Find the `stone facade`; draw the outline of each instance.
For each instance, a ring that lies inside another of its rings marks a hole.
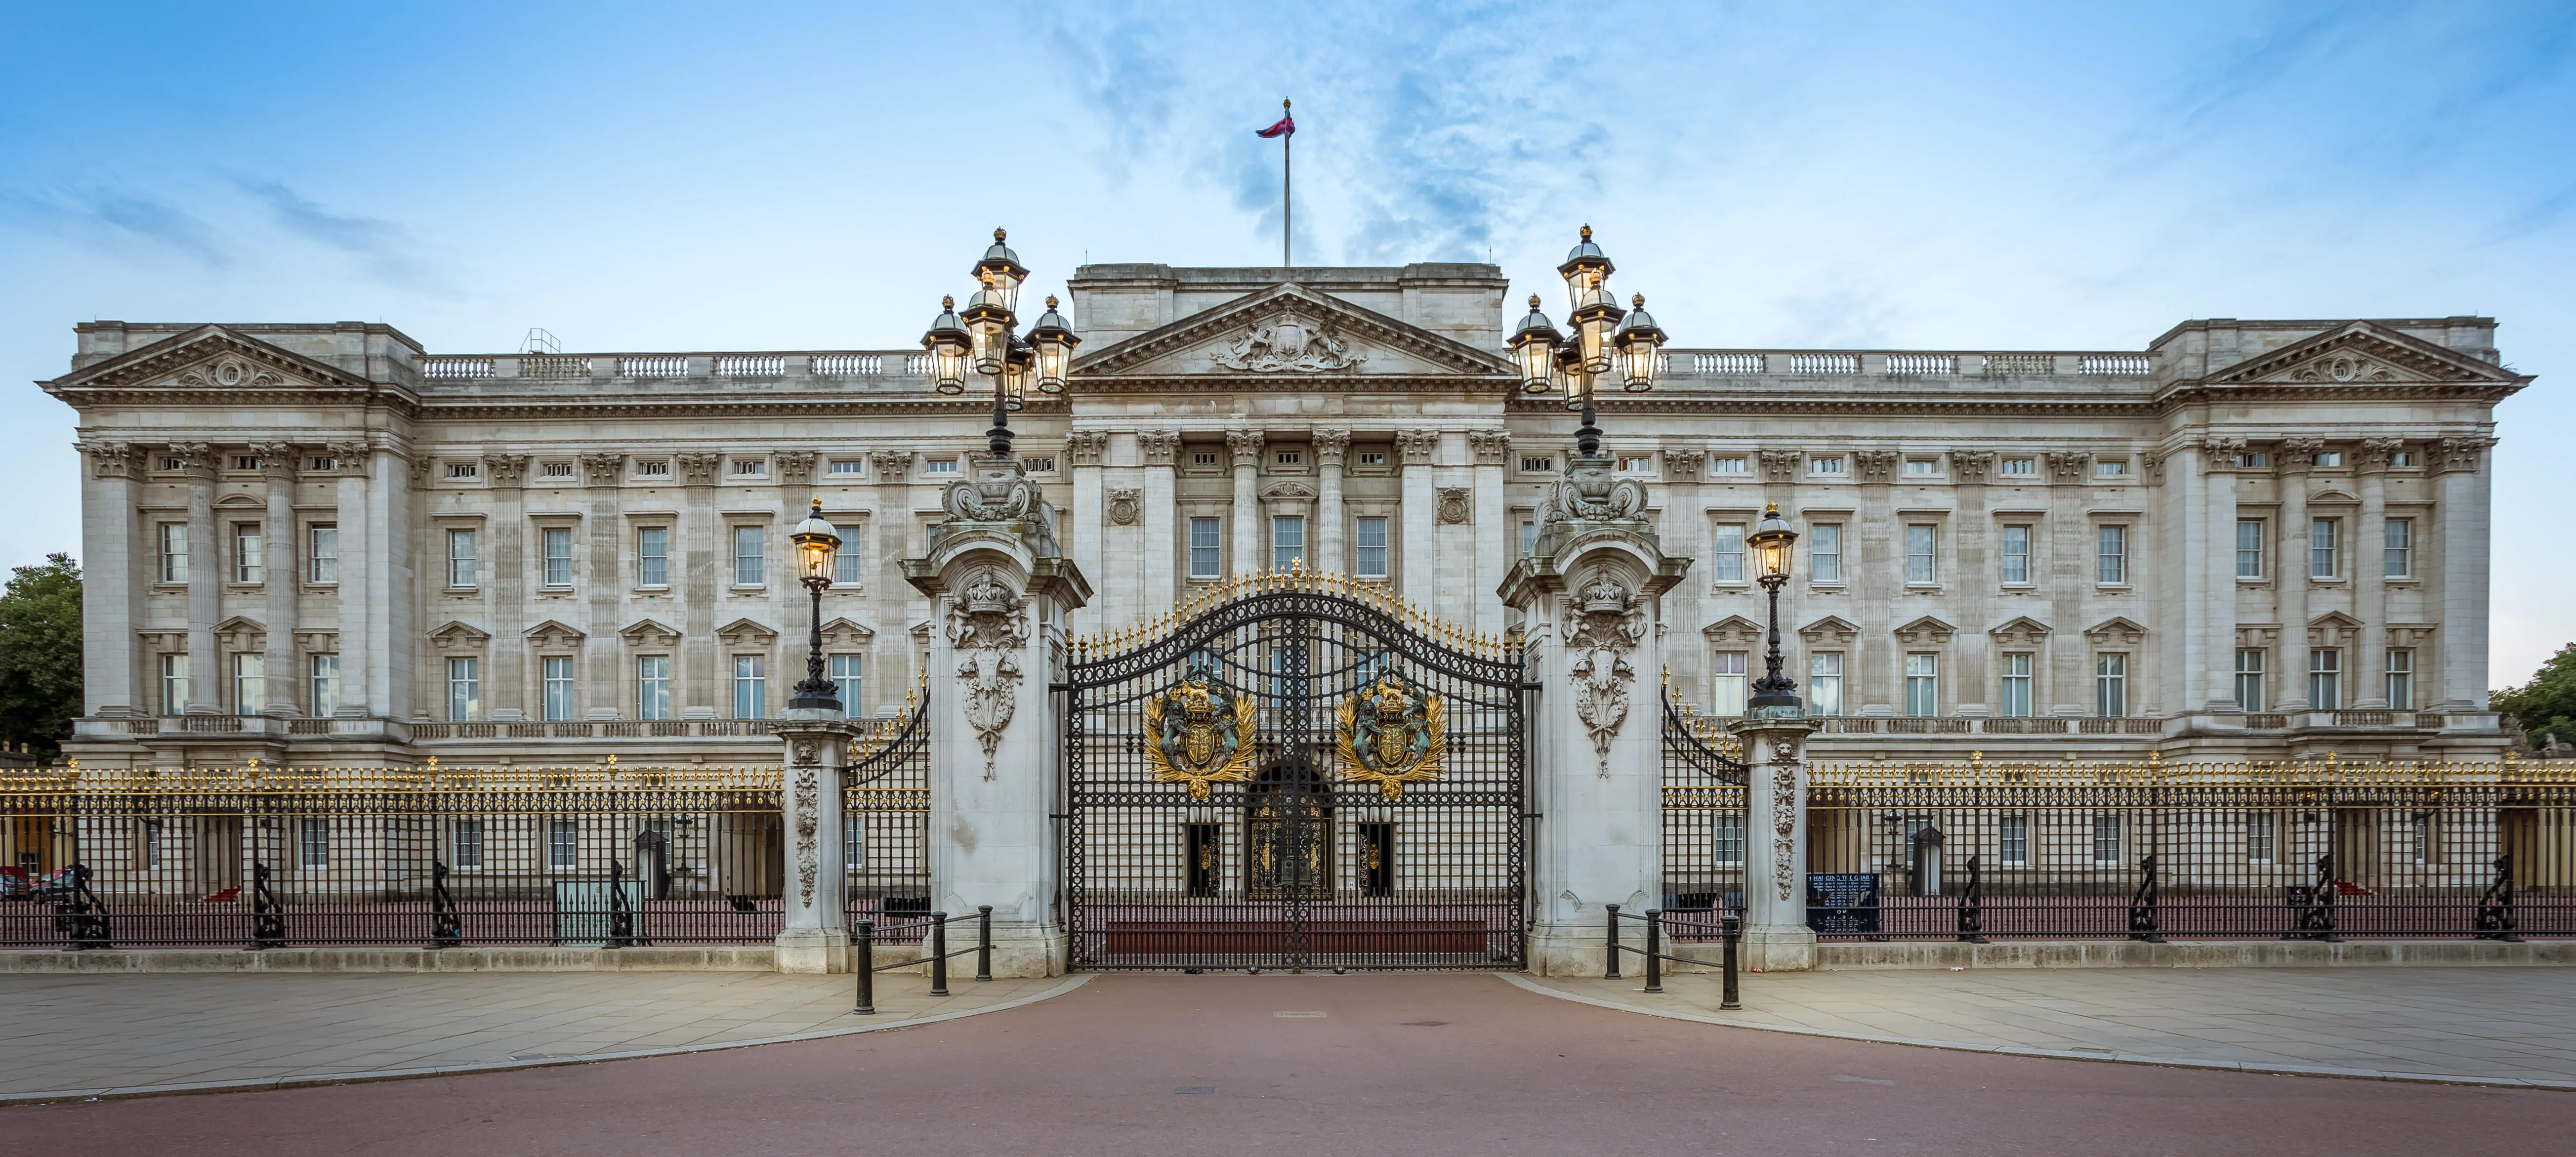
[[[773,728],[802,662],[807,600],[789,572],[785,532],[817,497],[851,555],[824,603],[826,650],[860,665],[857,716],[896,711],[946,629],[900,562],[929,555],[946,484],[974,474],[990,402],[935,395],[915,352],[433,355],[388,325],[169,325],[82,323],[71,372],[42,386],[79,411],[87,601],[87,704],[71,753],[96,766],[264,761],[294,765],[577,760],[775,762]],[[2485,703],[2492,408],[2531,379],[2501,367],[2490,318],[2184,322],[2133,352],[1674,350],[1655,392],[1607,399],[1605,455],[1648,493],[1647,521],[1688,574],[1662,596],[1658,651],[1680,696],[1721,711],[1759,671],[1763,604],[1739,537],[1772,501],[1805,532],[1782,608],[1792,667],[1811,704],[1840,707],[1811,737],[1818,758],[1996,749],[2225,756],[2459,757],[2502,745]],[[1059,515],[1061,549],[1098,592],[1064,624],[1081,633],[1146,622],[1203,584],[1285,563],[1365,577],[1466,628],[1497,634],[1516,621],[1497,592],[1534,539],[1542,496],[1567,468],[1575,422],[1553,399],[1524,396],[1503,350],[1509,285],[1492,265],[1420,264],[1384,269],[1085,266],[1068,283],[1082,344],[1069,391],[1013,416],[1017,455]]]

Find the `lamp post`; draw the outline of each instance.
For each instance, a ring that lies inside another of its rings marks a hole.
[[[1616,376],[1625,392],[1649,392],[1661,369],[1659,350],[1667,337],[1645,310],[1642,294],[1632,297],[1632,310],[1621,310],[1605,286],[1614,268],[1585,225],[1580,240],[1558,270],[1569,290],[1571,338],[1559,332],[1545,315],[1535,294],[1529,299],[1530,311],[1509,341],[1527,393],[1562,392],[1567,409],[1579,411],[1578,455],[1587,459],[1599,456],[1601,430],[1597,427],[1596,400],[1602,379]]]
[[[1024,337],[1014,334],[1018,293],[1029,272],[1006,243],[1006,230],[996,228],[992,245],[972,269],[980,285],[964,312],[957,311],[953,297],[943,298],[943,310],[923,337],[923,346],[932,354],[935,392],[952,396],[965,394],[969,372],[992,379],[993,425],[987,435],[992,459],[1009,460],[1012,439],[1007,416],[1023,408],[1030,388],[1047,395],[1065,392],[1072,350],[1081,342],[1058,311],[1058,299],[1048,296],[1045,311]]]
[[[1780,592],[1789,579],[1794,543],[1799,536],[1779,512],[1776,503],[1770,503],[1746,543],[1755,550],[1759,568],[1758,580],[1768,593],[1769,609],[1767,637],[1766,675],[1753,684],[1747,706],[1756,717],[1794,717],[1804,713],[1795,682],[1784,675],[1778,612]]]
[[[820,596],[831,585],[840,538],[834,526],[822,517],[819,498],[815,498],[809,517],[795,527],[789,536],[797,551],[801,580],[811,594],[812,611],[807,677],[794,685],[789,706],[794,709],[846,710],[838,698],[836,684],[827,677],[821,648],[820,619]]]

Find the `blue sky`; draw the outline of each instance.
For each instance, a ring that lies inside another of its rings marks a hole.
[[[2575,365],[2576,7],[2543,4],[1523,5],[1371,2],[1282,5],[33,5],[0,7],[0,377],[23,383],[63,372],[78,320],[387,320],[438,351],[510,350],[535,325],[579,349],[851,348],[908,345],[992,224],[1006,223],[1045,292],[1080,261],[1270,262],[1277,249],[1276,146],[1249,135],[1296,97],[1300,263],[1489,259],[1536,286],[1587,220],[1681,345],[2134,349],[2183,318],[2495,315],[2507,362],[2543,379],[2500,411],[2495,681],[2516,682],[2576,632],[2576,538],[2550,504],[2576,476],[2549,461],[2576,428],[2560,373]],[[0,564],[78,547],[71,413],[23,384],[0,389],[0,420],[22,437],[0,460]]]

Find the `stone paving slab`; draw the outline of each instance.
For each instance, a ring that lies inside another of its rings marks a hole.
[[[853,1016],[853,978],[744,972],[532,974],[246,974],[0,975],[0,1103],[338,1082],[582,1062],[816,1037],[915,1025],[1008,1008],[1069,991],[1085,978],[951,979],[949,997],[930,997],[928,978],[892,973],[878,975],[873,1016]]]
[[[1665,993],[1645,994],[1642,980],[1506,976],[1524,989],[1591,1004],[1737,1027],[1975,1051],[2241,1070],[2576,1089],[2576,979],[2555,968],[2223,969],[1856,971],[1744,974],[1740,979],[1741,1010],[1721,1011],[1721,978],[1685,967],[1664,978]]]

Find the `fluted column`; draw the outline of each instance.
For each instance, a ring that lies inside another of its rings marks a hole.
[[[2437,710],[2485,710],[2487,706],[2491,472],[2485,467],[2486,451],[2496,443],[2491,436],[2460,436],[2441,439],[2431,447],[2432,463],[2439,473],[2438,508],[2440,531],[2436,547],[2441,563],[2441,615],[2438,626],[2442,673]]]
[[[1257,487],[1260,459],[1265,447],[1265,435],[1260,431],[1234,431],[1227,434],[1233,476],[1231,573],[1238,576],[1248,575],[1266,567],[1267,562],[1258,503]]]
[[[263,537],[263,582],[265,631],[264,664],[264,712],[276,715],[301,715],[303,683],[295,666],[295,637],[297,600],[302,578],[298,568],[298,528],[292,508],[298,472],[297,447],[288,443],[265,443],[250,447],[259,460],[266,491],[266,521]]]
[[[1397,430],[1396,441],[1401,462],[1400,487],[1400,589],[1404,597],[1426,607],[1436,606],[1438,593],[1436,567],[1436,491],[1433,463],[1439,439],[1438,430]]]
[[[341,557],[337,589],[340,684],[338,715],[363,717],[376,714],[388,705],[369,697],[370,631],[375,612],[369,597],[371,579],[381,564],[373,549],[368,505],[371,450],[362,442],[336,442],[327,447],[338,466],[336,523]],[[434,569],[442,564],[435,556],[421,564]],[[431,576],[427,581],[434,587],[443,584],[443,577]]]
[[[82,553],[83,715],[155,714],[152,673],[142,670],[136,632],[145,619],[144,591],[149,590],[152,528],[139,512],[135,491],[140,469],[137,446],[120,442],[79,442],[92,467],[92,489],[82,508]]]
[[[2357,709],[2383,709],[2390,706],[2386,695],[2387,619],[2387,589],[2384,559],[2386,515],[2385,473],[2400,442],[2392,438],[2363,439],[2355,451],[2361,502],[2360,514],[2350,554],[2354,613],[2361,621],[2359,654],[2346,664],[2356,678],[2369,680],[2351,688],[2350,705]]]
[[[2311,540],[2307,508],[2308,474],[2321,443],[2315,439],[2289,439],[2276,446],[2275,455],[2282,525],[2277,536],[2282,548],[2274,576],[2281,625],[2281,645],[2278,711],[2297,712],[2316,706],[2309,701],[2309,671],[2308,598],[2310,592]],[[2351,670],[2355,665],[2347,661],[2344,669]]]
[[[1317,460],[1318,492],[1313,533],[1313,569],[1326,574],[1348,574],[1349,566],[1345,537],[1348,519],[1343,496],[1344,471],[1350,438],[1348,429],[1330,428],[1314,430],[1310,443]]]
[[[212,509],[215,449],[207,443],[177,443],[170,445],[170,453],[180,459],[188,485],[187,509],[188,561],[186,600],[189,661],[188,714],[209,714],[221,711],[223,686],[213,627],[219,616],[224,546],[218,541]]]
[[[1180,438],[1176,430],[1150,430],[1137,433],[1143,464],[1140,522],[1144,532],[1142,595],[1129,603],[1129,623],[1176,603],[1180,588],[1177,575],[1183,551],[1187,550],[1186,530],[1177,511],[1175,461]]]
[[[2167,466],[2188,470],[2186,507],[2196,506],[2204,513],[2201,531],[2186,543],[2200,565],[2187,567],[2184,609],[2187,619],[2185,669],[2198,679],[2202,710],[2224,712],[2236,709],[2233,666],[2238,607],[2235,556],[2237,478],[2234,473],[2234,456],[2244,448],[2242,439],[2211,438]]]
[[[1498,636],[1505,627],[1505,609],[1499,599],[1486,594],[1497,589],[1517,557],[1517,528],[1509,526],[1505,489],[1506,464],[1511,447],[1507,430],[1470,431],[1468,441],[1473,463],[1471,507],[1474,546],[1472,579],[1461,593],[1471,601],[1471,620],[1478,632]],[[1679,554],[1683,557],[1695,557],[1692,540],[1684,539]],[[1697,600],[1684,597],[1690,615],[1696,615]],[[1695,505],[1697,488],[1694,484],[1687,501]]]

